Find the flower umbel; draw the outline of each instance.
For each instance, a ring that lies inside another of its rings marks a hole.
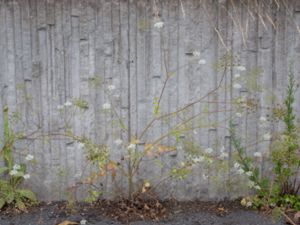
[[[155,28],[162,28],[164,26],[164,22],[160,21],[158,23],[157,21],[154,25]]]
[[[28,161],[30,161],[34,159],[34,156],[30,154],[29,154],[24,158]]]
[[[20,169],[22,167],[18,164],[16,164],[13,166],[13,170],[17,170],[16,171]]]
[[[244,66],[240,65],[241,66],[237,66],[236,69],[239,71],[246,71],[246,68]]]
[[[106,110],[110,110],[111,108],[111,107],[110,103],[104,103],[102,106],[103,109]]]
[[[17,174],[19,172],[16,170],[11,170],[9,173],[9,175],[13,176]]]
[[[117,139],[116,141],[115,139],[115,143],[117,146],[121,146],[123,142],[121,139]]]
[[[71,106],[72,106],[72,102],[68,101],[67,100],[64,104],[64,106],[68,107]]]
[[[113,85],[108,85],[107,87],[108,91],[112,91],[111,92],[115,90],[117,88]]]
[[[204,59],[200,59],[198,62],[199,65],[205,65],[206,64],[206,60]]]
[[[22,177],[25,179],[29,179],[30,178],[30,174],[26,174]]]

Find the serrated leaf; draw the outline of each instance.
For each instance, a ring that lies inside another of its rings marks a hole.
[[[4,206],[6,202],[5,201],[3,198],[0,198],[0,208],[1,210]]]
[[[34,202],[37,201],[36,195],[31,191],[26,189],[20,189],[16,191],[20,196],[28,199]]]
[[[15,199],[15,193],[13,192],[9,192],[7,196],[6,197],[6,201],[8,204],[12,203]]]

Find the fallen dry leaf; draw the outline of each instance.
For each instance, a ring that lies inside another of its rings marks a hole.
[[[298,222],[299,224],[300,220],[300,212],[299,210],[296,214],[295,212],[294,219],[294,220]]]

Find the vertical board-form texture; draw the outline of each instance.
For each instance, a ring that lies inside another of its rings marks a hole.
[[[159,183],[158,194],[162,197],[175,197],[179,199],[215,199],[227,197],[236,197],[248,190],[243,185],[245,180],[236,173],[234,166],[236,153],[231,144],[229,121],[236,129],[249,155],[259,152],[267,158],[271,142],[265,134],[282,130],[283,124],[272,123],[269,109],[283,102],[289,67],[294,69],[297,82],[299,81],[300,40],[299,36],[300,14],[298,0],[292,0],[281,5],[281,1],[203,0],[8,0],[0,0],[0,108],[8,107],[12,129],[27,136],[15,144],[15,160],[22,162],[27,154],[34,154],[37,164],[27,166],[32,178],[24,183],[37,192],[41,199],[62,199],[74,194],[81,198],[85,196],[89,185],[97,175],[100,181],[95,183],[108,198],[112,192],[126,190],[128,178],[116,167],[128,160],[128,145],[132,144],[137,155],[146,154],[142,161],[134,159],[122,168],[134,171],[134,187],[140,187],[146,182]],[[89,163],[87,158],[95,159],[99,150],[107,150],[111,160],[105,165]],[[185,178],[186,169],[177,174],[179,168],[185,167],[187,162],[194,162],[192,172]],[[4,114],[0,110],[0,137],[3,141]],[[263,173],[269,173],[268,166],[261,158],[260,169]],[[299,100],[294,106],[299,113]],[[103,170],[93,173],[99,166]],[[135,163],[141,163],[136,171]]]

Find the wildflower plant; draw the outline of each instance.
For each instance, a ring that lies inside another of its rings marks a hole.
[[[109,191],[117,193],[117,195],[130,199],[142,190],[154,190],[161,184],[169,179],[173,179],[179,181],[187,178],[201,163],[205,163],[207,168],[209,168],[214,161],[226,161],[229,155],[224,151],[220,152],[220,155],[216,155],[212,147],[208,146],[201,151],[198,155],[191,155],[179,148],[182,143],[180,136],[187,135],[192,132],[203,127],[214,126],[218,126],[218,121],[213,124],[205,123],[200,123],[201,117],[205,117],[209,114],[222,112],[222,109],[218,111],[210,111],[205,108],[197,115],[189,116],[189,112],[194,105],[203,103],[208,97],[216,92],[223,84],[223,77],[220,81],[218,85],[203,96],[201,96],[197,99],[187,103],[173,112],[164,112],[161,107],[165,92],[169,82],[175,75],[174,71],[169,71],[165,64],[166,70],[165,77],[162,82],[162,86],[157,95],[153,100],[153,104],[149,106],[153,112],[152,116],[143,129],[138,133],[133,134],[128,126],[119,113],[115,96],[117,91],[116,86],[112,85],[111,81],[106,85],[102,85],[105,96],[105,100],[101,106],[101,112],[112,119],[112,125],[121,131],[124,135],[119,136],[109,142],[100,144],[85,136],[76,135],[70,128],[65,136],[76,142],[82,143],[86,154],[87,163],[92,166],[93,170],[89,175],[77,183],[76,186],[85,185],[90,185],[88,201],[93,201],[103,194],[110,194]],[[160,136],[149,138],[152,129],[155,129],[158,123],[166,124],[170,125],[168,130]],[[140,170],[145,168],[151,163],[151,168],[164,171],[164,174],[151,176],[141,175]],[[163,158],[179,152],[182,156],[179,162],[175,162],[170,167],[163,162]],[[201,54],[198,50],[191,53],[192,61],[201,66],[205,66],[206,62],[205,58],[200,58]],[[109,178],[114,186],[114,190],[109,190],[102,188],[102,183]],[[110,150],[117,148],[121,154],[120,158],[115,158]],[[209,174],[208,170],[203,168],[203,179],[209,179]],[[159,29],[163,28],[163,24],[159,23],[154,26]],[[179,122],[175,122],[178,117],[183,119]],[[172,140],[169,144],[165,144],[167,140]],[[71,110],[72,105],[67,110]],[[68,123],[65,127],[70,127]],[[150,187],[145,188],[145,184]]]
[[[237,162],[235,166],[241,173],[248,177],[248,181],[249,187],[256,191],[256,194],[251,197],[246,197],[240,202],[244,205],[248,207],[273,209],[276,208],[284,215],[285,209],[290,208],[300,211],[300,205],[299,197],[300,189],[300,183],[298,175],[300,166],[299,149],[299,139],[296,122],[296,118],[293,106],[295,99],[296,84],[293,72],[290,67],[288,77],[288,81],[284,103],[282,110],[283,113],[273,114],[273,118],[274,116],[278,122],[282,121],[285,126],[284,131],[274,136],[269,132],[262,135],[262,141],[268,141],[272,140],[270,147],[271,157],[269,161],[273,169],[272,174],[267,176],[260,173],[259,165],[255,164],[256,159],[260,159],[263,157],[262,153],[257,151],[251,156],[247,154],[246,149],[241,143],[241,141],[236,132],[233,123],[230,123],[230,127],[231,141],[233,146],[236,151],[236,158]],[[264,127],[268,119],[264,116],[259,118],[261,128]]]
[[[16,134],[14,133],[9,124],[8,107],[5,107],[3,111],[4,111],[4,139],[2,143],[2,159],[4,160],[5,166],[0,168],[0,176],[1,174],[0,183],[0,209],[6,206],[12,206],[17,208],[18,210],[25,211],[28,206],[38,203],[35,194],[30,190],[21,188],[22,182],[30,178],[30,174],[26,173],[26,164],[16,164],[14,159],[13,152],[14,145],[17,138]],[[34,155],[28,154],[25,158],[28,163],[34,160]]]

